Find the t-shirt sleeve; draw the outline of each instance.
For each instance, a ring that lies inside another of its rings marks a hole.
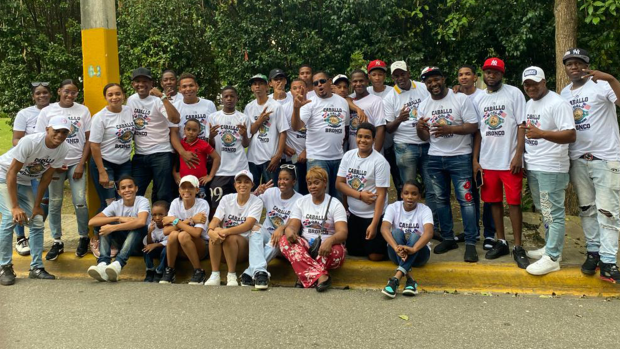
[[[297,200],[292,210],[289,218],[292,219],[297,219],[301,220],[302,218],[302,203],[303,199],[301,198],[298,200]]]
[[[18,112],[14,120],[13,129],[13,131],[26,131],[27,125],[27,116],[26,114],[23,110]]]
[[[28,158],[29,154],[33,151],[35,145],[31,138],[22,138],[14,149],[13,154],[14,159],[24,164]]]
[[[205,141],[205,146],[203,147],[203,151],[205,155],[209,155],[213,153],[214,150],[209,143]]]
[[[311,102],[305,105],[300,108],[300,118],[304,123],[307,126],[310,119],[312,115],[313,105],[315,102],[313,99]]]
[[[47,126],[49,121],[49,117],[48,117],[46,108],[44,108],[40,113],[38,117],[37,118],[37,122],[35,127],[35,131],[36,133],[40,133],[45,132]]]
[[[397,203],[393,203],[393,204],[388,205],[384,214],[383,219],[384,222],[388,222],[394,225],[395,214],[396,212],[395,207]]]
[[[516,89],[515,88],[516,92],[514,94],[514,107],[515,105],[514,111],[515,115],[514,116],[516,121],[518,125],[520,125],[526,121],[526,102],[525,98],[523,94],[520,90]]]
[[[559,130],[568,130],[575,129],[575,125],[574,120],[572,108],[568,102],[563,100],[558,102],[554,108],[552,115],[555,123]]]
[[[257,198],[252,202],[247,218],[255,218],[257,222],[259,222],[262,214],[263,208],[263,201]]]
[[[251,128],[252,124],[252,121],[249,115],[245,114],[244,113],[246,121],[247,135],[248,138],[252,138]]]
[[[478,117],[476,111],[473,104],[470,99],[466,96],[463,95],[462,100],[462,118],[464,123],[473,123],[478,124]]]
[[[141,197],[138,203],[137,211],[138,213],[143,212],[151,213],[150,212],[150,207],[148,199]]]
[[[178,202],[180,201],[176,199],[170,204],[170,207],[168,212],[168,216],[171,216],[179,218],[180,215]]]
[[[394,98],[395,92],[390,92],[383,102],[384,110],[384,114],[386,122],[391,122],[395,120],[395,113],[394,102],[395,104]]]
[[[339,165],[338,171],[337,173],[337,177],[346,177],[347,173],[348,166],[349,160],[348,151],[343,157]]]
[[[168,119],[168,115],[163,102],[160,98],[157,98],[154,109],[155,109],[154,112],[156,112],[160,113],[167,119]],[[172,124],[175,125],[177,124]]]
[[[417,112],[418,114],[418,120],[426,117],[426,113],[427,99],[423,99],[418,106]]]
[[[107,217],[116,217],[117,215],[117,211],[118,201],[114,201],[103,210],[102,213]]]
[[[197,201],[199,205],[198,211],[195,213],[202,213],[206,215],[206,217],[209,217],[209,213],[210,209],[208,203],[204,200]],[[194,225],[194,227],[199,228],[200,228],[204,231],[206,227],[208,227],[209,221],[208,223],[208,218],[205,223],[199,223]]]
[[[91,126],[89,140],[91,142],[100,144],[103,140],[104,131],[103,118],[103,114],[99,113],[101,114],[96,114],[92,121],[91,122]]]
[[[390,167],[388,162],[382,157],[378,157],[378,163],[376,167],[375,165],[376,170],[375,177],[375,186],[379,188],[390,188]]]
[[[290,129],[290,126],[287,120],[283,107],[278,107],[276,112],[277,122],[277,128],[279,133],[284,132]]]
[[[424,206],[424,208],[422,216],[421,215],[423,225],[428,224],[434,224],[432,212],[430,208],[426,206]]]
[[[339,222],[347,222],[347,215],[343,205],[342,204],[336,197],[332,201],[333,208],[329,208],[332,214],[334,223]]]
[[[90,132],[91,130],[91,114],[88,108],[85,107],[84,118],[83,116],[84,126],[84,131],[86,132]]]
[[[223,222],[226,212],[226,209],[229,204],[229,200],[232,196],[233,195],[229,194],[222,197],[214,215],[214,218],[216,218]]]
[[[384,104],[383,100],[379,100],[377,101],[379,102],[375,103],[373,113],[374,113],[375,121],[374,126],[377,127],[386,125],[386,121]]]
[[[604,91],[604,96],[605,94],[606,99],[613,103],[614,103],[617,101],[617,97],[615,93],[608,82],[605,81],[604,84],[601,85]],[[600,84],[603,82],[599,81],[598,84]]]

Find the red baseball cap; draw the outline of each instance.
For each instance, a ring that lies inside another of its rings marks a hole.
[[[499,71],[503,73],[505,73],[505,66],[504,61],[498,58],[494,57],[490,58],[488,58],[485,62],[482,68],[482,70],[491,69]]]
[[[381,60],[374,60],[370,62],[367,67],[367,72],[369,73],[374,69],[382,69],[382,70],[387,72],[387,66],[385,62]]]

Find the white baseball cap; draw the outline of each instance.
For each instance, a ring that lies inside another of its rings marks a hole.
[[[63,115],[59,115],[52,117],[49,122],[48,127],[52,127],[54,130],[65,129],[70,130],[71,128],[71,124],[67,117]]]
[[[249,178],[252,183],[253,183],[253,177],[252,173],[247,170],[242,170],[237,173],[234,178],[235,180],[239,178],[240,177],[245,176]]]
[[[398,69],[405,71],[405,72],[409,70],[408,69],[406,63],[403,61],[397,61],[393,63],[392,64],[390,68],[392,74],[396,70],[400,70]]]
[[[535,82],[539,82],[545,79],[545,75],[543,70],[539,67],[535,66],[532,66],[527,68],[523,71],[522,78],[522,83],[523,83],[527,80],[531,80]]]
[[[347,81],[348,84],[349,82],[349,80],[347,76],[343,74],[338,74],[332,79],[332,83],[335,84],[340,80],[343,79]]]
[[[189,183],[195,188],[199,188],[199,182],[198,178],[192,175],[186,175],[180,180],[179,187],[184,183]]]

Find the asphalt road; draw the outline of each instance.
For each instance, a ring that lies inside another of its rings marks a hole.
[[[285,348],[520,348],[548,349],[555,348],[619,348],[620,300],[597,298],[543,298],[536,296],[461,294],[421,294],[413,298],[399,297],[393,300],[386,299],[377,290],[332,290],[320,295],[316,291],[287,288],[273,288],[263,292],[242,288],[146,284],[135,282],[122,282],[115,284],[73,280],[39,281],[19,279],[15,286],[0,288],[0,348]]]

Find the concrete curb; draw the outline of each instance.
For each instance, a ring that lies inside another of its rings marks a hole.
[[[596,276],[586,276],[581,273],[579,266],[562,266],[562,270],[540,277],[530,275],[524,270],[518,268],[513,264],[473,264],[461,262],[432,262],[422,268],[414,269],[413,273],[422,291],[510,293],[551,295],[598,296],[620,296],[620,284],[615,285],[601,280]],[[380,262],[349,258],[341,268],[332,272],[334,287],[346,287],[358,289],[381,289],[396,269],[390,261]],[[82,258],[77,258],[73,251],[67,251],[54,262],[45,261],[45,269],[60,279],[90,279],[86,272],[89,266],[97,264],[92,253]],[[286,260],[276,259],[270,263],[269,270],[272,275],[271,282],[273,286],[293,286],[297,278]],[[121,280],[142,281],[145,273],[143,257],[131,257],[129,262],[121,274]],[[18,277],[27,278],[30,261],[30,257],[23,257],[14,253],[13,258],[14,267]],[[181,261],[177,266],[177,283],[187,282],[191,276],[192,268],[188,261]],[[241,275],[248,263],[243,263],[237,267],[237,275]],[[208,273],[211,269],[209,261],[205,260],[201,264]],[[226,268],[221,266],[222,276],[226,275]]]

